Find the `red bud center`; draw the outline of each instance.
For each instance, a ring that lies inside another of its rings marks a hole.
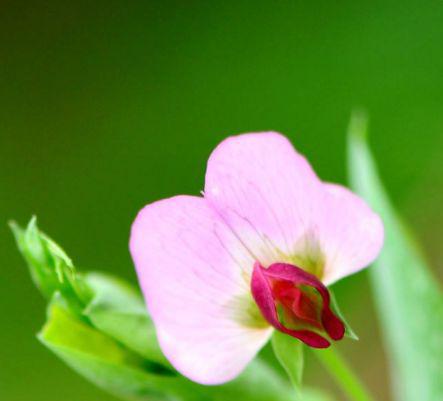
[[[281,263],[276,263],[266,268],[257,263],[254,268],[251,284],[252,295],[266,320],[277,329],[285,333],[301,340],[311,347],[320,348],[326,348],[331,344],[328,339],[339,340],[344,336],[345,328],[343,323],[330,308],[330,295],[328,289],[313,275],[293,265]]]

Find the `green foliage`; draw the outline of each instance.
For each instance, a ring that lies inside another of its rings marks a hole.
[[[328,395],[323,392],[319,390],[309,389],[304,389],[303,392],[302,400],[305,401],[334,401],[334,399],[332,396]]]
[[[19,248],[28,265],[31,276],[36,286],[47,300],[51,300],[55,293],[59,292],[68,304],[71,310],[80,316],[84,306],[89,302],[92,294],[80,275],[78,275],[71,260],[60,246],[38,229],[35,216],[30,221],[26,229],[22,229],[16,222],[10,222],[11,231],[12,230]]]
[[[164,387],[171,390],[175,378],[153,374],[143,368],[143,360],[123,347],[106,335],[78,320],[57,302],[52,302],[49,308],[47,322],[38,337],[42,343],[72,368],[98,386],[112,393],[128,399],[149,399],[158,400],[162,399],[162,389]],[[164,396],[163,399],[172,399]]]
[[[352,188],[366,199],[383,220],[385,228],[385,243],[383,251],[370,272],[376,304],[379,312],[387,352],[392,364],[392,374],[394,381],[397,399],[401,401],[439,401],[443,399],[443,294],[436,279],[432,274],[419,250],[391,204],[378,175],[376,167],[366,141],[366,121],[362,115],[355,115],[351,123],[349,138],[349,169]]]
[[[146,312],[146,309],[142,299],[136,290],[125,282],[117,278],[101,273],[94,273],[85,274],[85,280],[94,293],[93,297],[83,312],[90,320],[94,327],[118,341],[131,350],[137,353],[148,360],[170,367],[169,363],[160,350],[156,337],[155,329],[153,324]]]

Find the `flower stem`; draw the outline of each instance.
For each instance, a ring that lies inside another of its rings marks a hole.
[[[317,357],[330,373],[351,401],[375,401],[358,377],[354,374],[352,370],[340,354],[334,347],[329,347],[331,348],[320,350],[315,350],[314,352]]]

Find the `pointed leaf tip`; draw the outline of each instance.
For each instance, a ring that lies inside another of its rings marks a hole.
[[[45,234],[38,229],[36,216],[32,216],[25,230],[14,221],[10,222],[11,229],[16,239],[17,245],[29,268],[30,274],[36,286],[45,298],[50,300],[58,290],[70,302],[70,308],[80,313],[83,305],[87,302],[90,296],[90,292],[80,275],[78,275],[72,262],[63,249]]]
[[[368,134],[368,128],[369,120],[368,115],[364,109],[356,109],[352,112],[348,128],[348,137],[358,138],[366,141]]]
[[[18,246],[21,247],[21,241],[22,237],[24,234],[24,229],[21,227],[19,225],[15,220],[9,220],[8,223],[8,225],[12,232]]]

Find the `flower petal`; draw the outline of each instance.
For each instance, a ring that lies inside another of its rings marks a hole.
[[[339,185],[333,184],[324,184],[326,193],[321,227],[319,231],[320,237],[320,246],[327,257],[324,271],[323,282],[328,285],[344,277],[354,273],[369,265],[378,255],[383,244],[384,234],[383,224],[379,216],[373,212],[363,200],[349,190]]]
[[[320,181],[304,157],[297,153],[289,141],[282,135],[272,132],[241,135],[224,140],[212,153],[208,162],[205,186],[205,197],[259,263],[266,267],[277,262],[294,264],[319,277],[326,285],[366,267],[377,255],[383,242],[383,228],[380,220],[361,199],[346,189],[337,185],[324,183]]]
[[[179,372],[191,379],[203,384],[218,384],[229,380],[238,375],[268,339],[272,331],[268,325],[248,325],[245,317],[247,302],[253,302],[250,292],[250,281],[254,260],[215,212],[211,209],[203,198],[187,196],[178,196],[148,205],[138,215],[132,227],[130,248],[147,306],[156,327],[160,345],[165,355]]]
[[[260,263],[265,267],[275,262],[286,262],[284,256],[293,254],[297,241],[306,233],[313,229],[312,224],[315,220],[315,212],[319,207],[322,195],[322,185],[305,158],[296,152],[290,142],[283,136],[277,133],[264,133],[246,134],[226,139],[214,150],[209,159],[206,174],[205,197],[218,212]]]

